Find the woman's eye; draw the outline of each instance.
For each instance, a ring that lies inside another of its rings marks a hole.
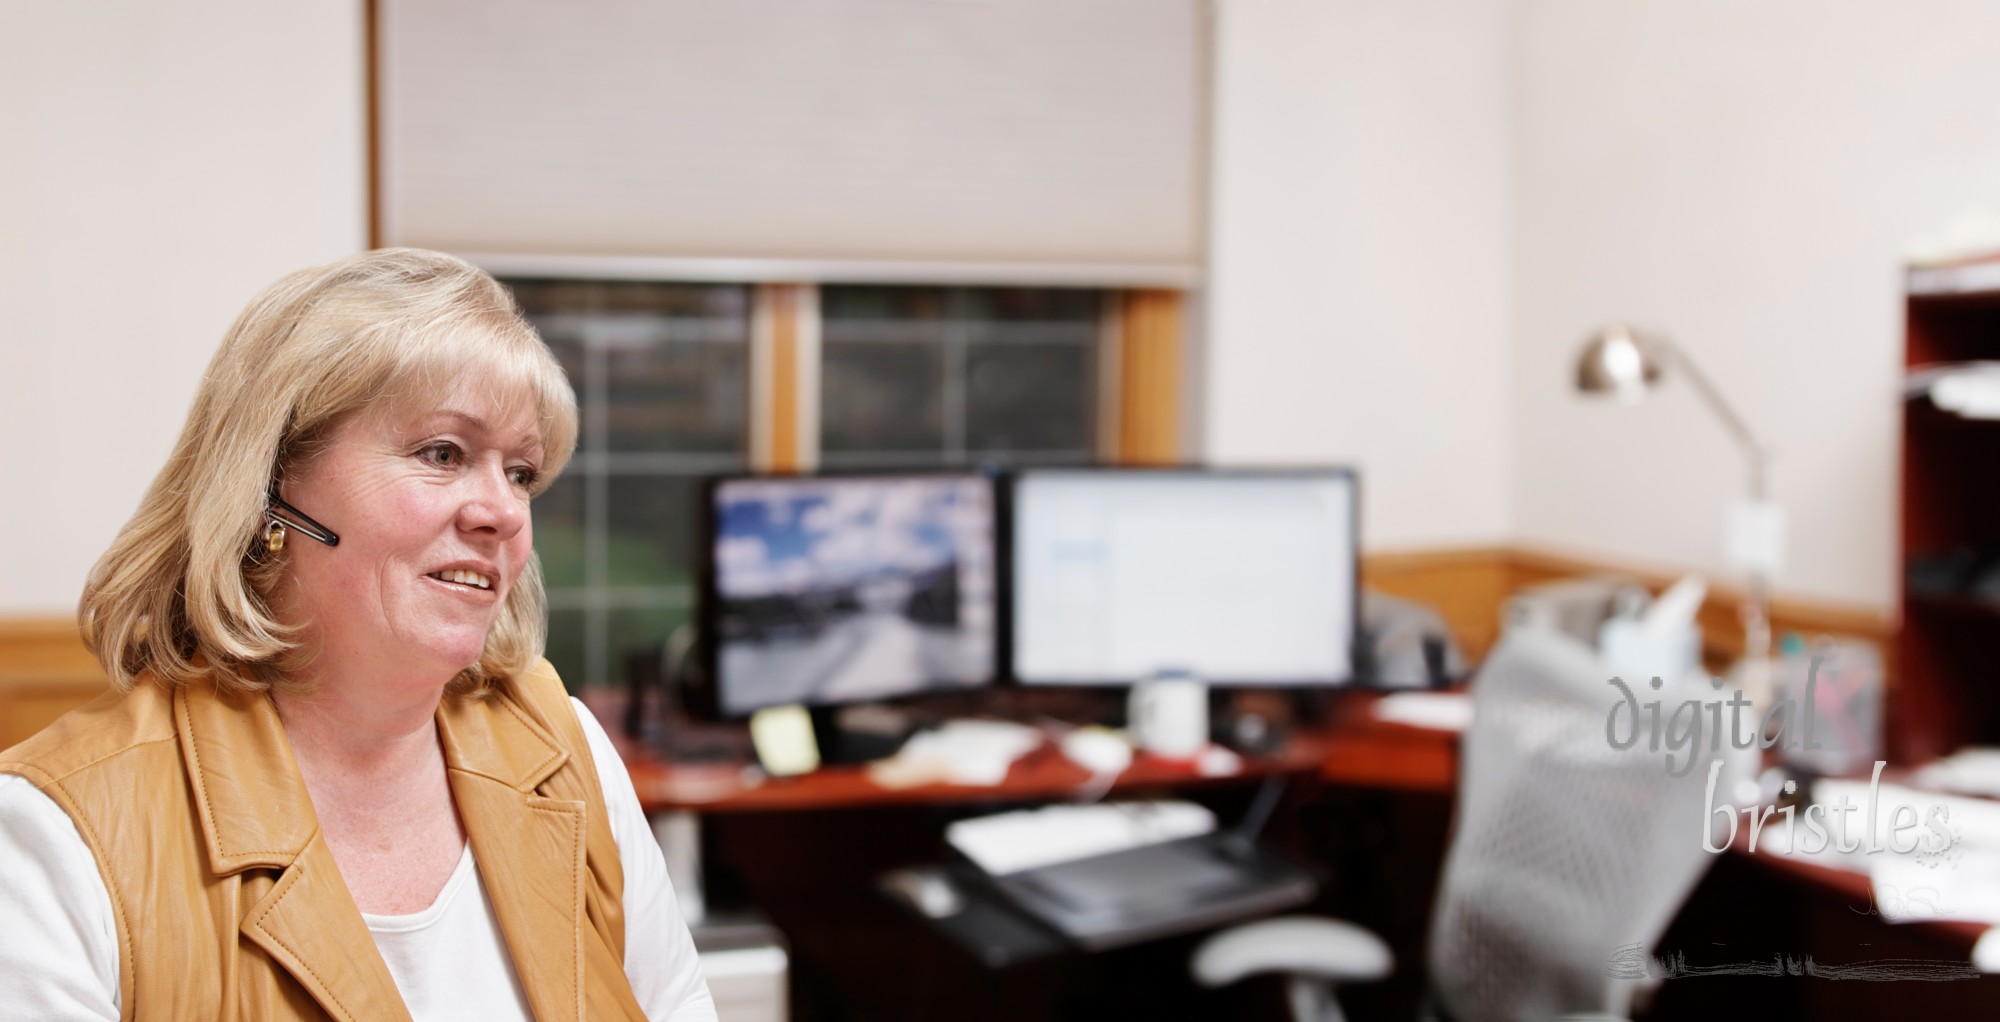
[[[539,478],[540,474],[538,470],[530,466],[516,466],[509,471],[515,485],[525,488],[531,488]]]
[[[439,467],[450,467],[458,464],[462,456],[456,445],[441,442],[425,446],[419,453],[419,457],[428,462]]]

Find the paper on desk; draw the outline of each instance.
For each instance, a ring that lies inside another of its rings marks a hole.
[[[1876,808],[1873,841],[1880,851],[1867,852],[1869,837],[1865,831],[1851,835],[1848,840],[1863,842],[1863,850],[1845,854],[1844,859],[1868,873],[1877,912],[1890,923],[1953,919],[2000,925],[2000,803],[1950,795],[1903,785],[1881,784],[1872,794]],[[1917,840],[1921,849],[1932,840],[1933,808],[1946,811],[1935,822],[1954,837],[1946,853],[1897,853],[1890,844],[1897,806],[1909,806],[1917,813],[1915,831],[1906,831],[1904,841]],[[1813,784],[1813,801],[1834,807],[1844,795],[1856,809],[1852,814],[1860,823],[1871,796],[1869,782],[1858,780],[1822,780]]]
[[[1010,812],[956,822],[946,828],[947,841],[988,874],[998,876],[1115,851],[1212,832],[1217,824],[1212,813],[1200,805],[1176,801],[1054,806]]]
[[[939,783],[973,786],[996,786],[1002,782],[1013,762],[1042,743],[1041,733],[1033,727],[1009,722],[985,720],[955,720],[938,729],[922,731],[910,738],[894,756],[870,765],[870,778],[882,787],[899,788]]]
[[[1984,850],[2000,852],[2000,803],[1986,799],[1957,796],[1905,785],[1882,783],[1876,790],[1875,840],[1879,844],[1887,844],[1896,805],[1909,805],[1916,810],[1919,822],[1916,833],[1922,834],[1931,807],[1943,807],[1949,814],[1949,828],[1959,837],[1959,844],[1969,851]],[[1852,804],[1865,810],[1870,794],[1870,782],[1857,779],[1822,779],[1812,785],[1812,800],[1833,807],[1844,794]]]
[[[1462,732],[1470,726],[1473,718],[1473,705],[1469,696],[1459,693],[1400,692],[1387,695],[1375,703],[1374,714],[1380,720],[1428,729]]]
[[[1889,922],[1909,922],[1931,920],[1962,920],[2000,926],[2000,852],[1978,850],[1951,861],[1928,863],[1915,857],[1884,851],[1871,856],[1869,875],[1879,914]]]
[[[1950,756],[1917,770],[1912,779],[1921,786],[1966,794],[2000,797],[2000,749],[1989,747],[1967,747]]]

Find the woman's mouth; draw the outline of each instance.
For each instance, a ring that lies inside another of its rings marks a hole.
[[[491,591],[493,582],[486,576],[477,572],[466,570],[446,570],[431,573],[427,576],[441,581]]]

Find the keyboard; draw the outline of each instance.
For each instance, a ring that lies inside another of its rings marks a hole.
[[[1213,927],[1307,903],[1317,894],[1317,881],[1302,869],[1231,833],[1213,833],[1137,847],[988,878],[988,882],[1019,908],[1087,950],[1102,950]]]

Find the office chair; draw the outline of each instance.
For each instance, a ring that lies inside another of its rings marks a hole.
[[[1286,976],[1287,997],[1296,1022],[1342,1022],[1344,1017],[1334,996],[1338,984],[1380,980],[1393,971],[1393,955],[1383,940],[1367,930],[1344,922],[1316,917],[1293,916],[1273,918],[1232,927],[1207,938],[1192,956],[1191,971],[1198,982],[1209,987],[1223,987],[1257,974],[1276,973]]]
[[[1339,984],[1380,980],[1393,971],[1394,955],[1378,936],[1353,924],[1318,917],[1286,916],[1245,923],[1222,930],[1204,940],[1191,957],[1190,970],[1197,982],[1212,988],[1226,986],[1258,974],[1275,973],[1285,976],[1289,1003],[1296,1022],[1343,1022],[1334,991]],[[1282,777],[1268,779],[1235,831],[1239,840],[1252,842],[1276,807],[1284,785]]]
[[[1458,815],[1433,918],[1429,955],[1431,995],[1436,1011],[1457,1022],[1569,1017],[1622,1017],[1629,1009],[1636,986],[1610,977],[1612,958],[1621,948],[1650,952],[1710,861],[1700,830],[1723,821],[1704,816],[1709,759],[1725,758],[1716,786],[1716,802],[1735,804],[1738,781],[1754,776],[1757,749],[1736,749],[1725,734],[1719,754],[1702,753],[1683,777],[1671,777],[1663,759],[1667,745],[1649,749],[1645,716],[1636,721],[1640,739],[1626,751],[1611,747],[1606,716],[1622,699],[1593,650],[1552,628],[1520,627],[1506,632],[1471,685],[1476,715],[1462,748]],[[1714,701],[1727,696],[1692,676],[1654,692],[1642,681],[1631,685],[1641,703],[1659,699],[1662,726],[1683,700]]]

